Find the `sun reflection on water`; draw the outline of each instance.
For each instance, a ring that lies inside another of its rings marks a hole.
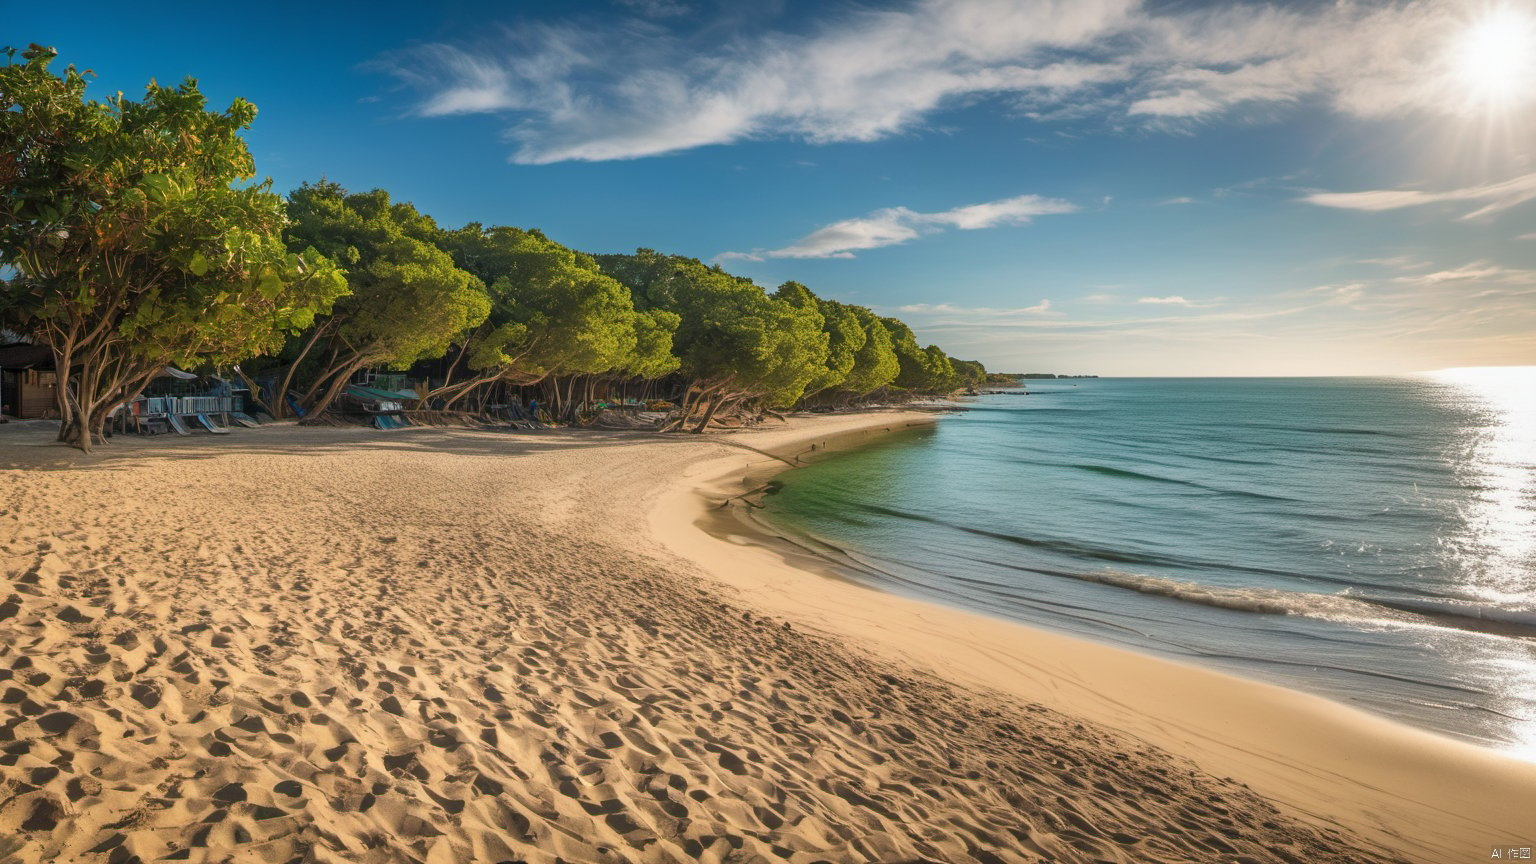
[[[1536,621],[1536,367],[1481,367],[1441,370],[1430,377],[1448,387],[1445,398],[1470,419],[1458,444],[1447,454],[1461,483],[1472,492],[1460,508],[1461,534],[1443,539],[1466,595],[1500,615]],[[1492,684],[1504,695],[1503,711],[1511,717],[1509,753],[1536,762],[1536,647],[1527,639],[1497,640],[1505,649],[1486,659],[1496,670]]]
[[[1485,367],[1443,370],[1432,375],[1436,380],[1451,385],[1454,396],[1473,419],[1453,457],[1459,479],[1476,493],[1469,497],[1462,514],[1466,535],[1456,538],[1471,558],[1458,562],[1473,595],[1501,604],[1529,608],[1536,606],[1536,367]]]

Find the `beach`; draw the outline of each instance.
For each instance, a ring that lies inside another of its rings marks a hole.
[[[741,495],[806,455],[936,419],[918,411],[791,419],[743,433],[694,437],[598,432],[266,427],[219,438],[122,438],[86,457],[53,444],[46,424],[0,426],[0,717],[0,860],[35,861],[914,861],[1460,861],[1536,841],[1536,766],[1404,727],[1315,697],[863,588],[743,519]]]

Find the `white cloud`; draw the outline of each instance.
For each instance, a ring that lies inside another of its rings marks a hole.
[[[926,0],[901,11],[858,11],[826,24],[809,36],[768,33],[741,41],[694,46],[685,36],[653,27],[637,33],[622,28],[532,25],[509,31],[500,44],[467,48],[435,42],[385,59],[382,66],[423,92],[415,111],[425,116],[496,111],[517,117],[508,135],[519,144],[514,160],[527,163],[635,158],[756,137],[790,135],[817,142],[873,140],[910,127],[932,110],[958,97],[1003,92],[1065,92],[1124,76],[1115,63],[1044,60],[1040,52],[1084,47],[1125,19],[1134,0]]]
[[[1386,257],[1361,259],[1356,263],[1371,264],[1398,270],[1408,270],[1419,269],[1432,266],[1429,262],[1423,261],[1409,255],[1399,255]]]
[[[751,139],[789,137],[815,142],[874,140],[919,127],[936,111],[1002,95],[1002,104],[1038,118],[1073,118],[1089,111],[1115,122],[1190,123],[1253,107],[1279,107],[1312,99],[1349,116],[1452,115],[1477,110],[1449,72],[1445,38],[1467,12],[1457,0],[1419,0],[1376,7],[1353,3],[1291,7],[1245,3],[1192,10],[1180,3],[1149,10],[1134,0],[915,0],[899,7],[872,6],[834,13],[800,33],[762,32],[730,39],[706,25],[691,31],[633,19],[572,18],[566,25],[527,24],[473,45],[428,44],[391,55],[378,64],[420,93],[414,112],[428,116],[486,112],[507,115],[515,161],[527,163],[636,158]],[[620,0],[666,15],[680,6],[669,0]]]
[[[762,254],[755,253],[733,252],[728,251],[719,254],[712,260],[716,263],[731,261],[743,261],[760,262],[765,260]],[[853,257],[851,255],[843,257]]]
[[[1175,295],[1176,296],[1158,297],[1141,297],[1136,301],[1140,304],[1169,305],[1190,306],[1195,304],[1183,297]]]
[[[1187,205],[1195,203],[1193,197],[1183,196],[1163,200],[1161,204],[1165,206],[1172,205]]]
[[[1078,208],[1066,201],[1033,195],[1022,195],[1001,200],[957,207],[945,211],[924,213],[901,207],[880,209],[865,216],[835,222],[814,231],[792,244],[779,249],[720,253],[715,260],[744,260],[759,261],[769,258],[852,258],[857,251],[902,244],[926,234],[938,233],[947,228],[974,230],[1010,225],[1026,225],[1034,216],[1072,213]]]
[[[996,201],[960,207],[934,214],[916,214],[921,221],[936,225],[949,225],[962,230],[973,230],[1005,225],[1025,224],[1034,216],[1064,214],[1076,211],[1077,207],[1065,201],[1033,195],[1022,195]]]
[[[1162,315],[1117,314],[1108,306],[1097,317],[1001,316],[981,310],[969,316],[957,312],[914,322],[923,341],[936,341],[954,354],[979,357],[995,368],[1072,368],[1104,374],[1212,374],[1212,357],[1222,357],[1219,374],[1387,374],[1455,366],[1528,365],[1536,349],[1536,270],[1521,270],[1484,260],[1452,267],[1438,266],[1436,272],[1458,276],[1433,282],[1384,274],[1382,278],[1298,288],[1228,301],[1230,308],[1217,311],[1168,310]],[[1050,358],[1036,364],[1033,357]]]
[[[979,314],[991,316],[1042,315],[1050,312],[1053,303],[1048,299],[1043,299],[1038,303],[1029,307],[1013,308],[973,307],[962,307],[947,303],[939,304],[911,304],[898,307],[898,311],[909,314],[923,315],[934,314]]]
[[[1408,189],[1394,190],[1377,190],[1343,193],[1321,192],[1309,194],[1300,200],[1320,206],[1367,211],[1380,211],[1447,202],[1475,202],[1483,205],[1463,215],[1462,219],[1472,219],[1493,214],[1536,199],[1536,171],[1503,181],[1438,192],[1429,192]]]
[[[1459,267],[1417,275],[1397,277],[1391,281],[1396,283],[1426,286],[1435,286],[1448,283],[1467,282],[1492,282],[1496,283],[1530,281],[1536,274],[1531,271],[1507,268],[1480,261],[1466,264]]]
[[[864,217],[839,221],[818,229],[790,246],[755,254],[770,258],[852,258],[854,250],[865,250],[904,243],[919,236],[920,215],[906,208],[891,208],[877,211]]]

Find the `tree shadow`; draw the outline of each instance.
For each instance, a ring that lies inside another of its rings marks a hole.
[[[423,426],[381,431],[366,427],[304,427],[286,423],[232,430],[230,435],[198,434],[190,436],[118,434],[86,454],[55,441],[58,425],[46,423],[10,424],[0,427],[0,470],[63,471],[85,468],[96,470],[136,470],[168,461],[181,462],[232,455],[257,456],[275,459],[361,452],[387,453],[410,452],[504,457],[528,455],[543,452],[657,444],[686,445],[708,440],[724,442],[718,433],[704,436],[631,430],[565,428],[537,430]]]

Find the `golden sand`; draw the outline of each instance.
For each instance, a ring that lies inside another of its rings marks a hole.
[[[0,429],[0,861],[500,862],[619,861],[1263,862],[1480,860],[1516,830],[1536,787],[1531,767],[1375,720],[1320,700],[881,594],[804,571],[790,551],[711,537],[694,526],[707,508],[780,454],[841,434],[925,421],[923,415],[889,414],[794,421],[787,429],[703,438],[619,433],[260,428],[217,439],[120,439],[89,458],[54,446],[41,425]]]

